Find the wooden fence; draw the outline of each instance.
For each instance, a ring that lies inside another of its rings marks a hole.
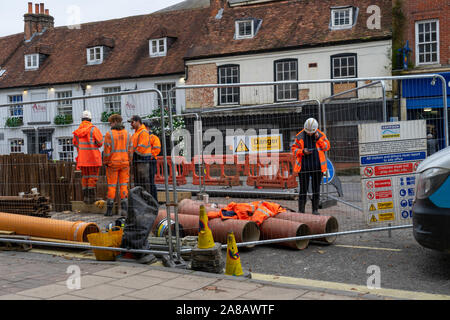
[[[71,210],[71,201],[82,201],[81,172],[76,171],[76,164],[72,162],[56,161],[48,160],[47,155],[39,154],[28,155],[24,154],[12,154],[10,155],[0,155],[0,196],[16,196],[21,192],[30,193],[32,188],[37,188],[41,195],[49,197],[53,210],[59,212],[67,210]],[[97,197],[101,198],[105,198],[107,190],[105,171],[102,166],[100,173],[100,177],[97,186]]]

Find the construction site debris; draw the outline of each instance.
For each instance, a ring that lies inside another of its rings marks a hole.
[[[28,194],[24,193],[20,196],[0,196],[0,212],[4,212],[14,214],[46,218],[50,218],[51,205],[49,197],[44,197],[37,193],[33,194]]]

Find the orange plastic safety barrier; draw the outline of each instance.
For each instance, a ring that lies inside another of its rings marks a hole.
[[[279,153],[277,163],[262,163],[260,158],[253,160],[251,156],[246,158],[245,173],[248,177],[246,183],[251,186],[266,188],[280,188],[284,189],[291,188],[296,188],[298,184],[293,170],[295,161],[293,155],[289,153]]]
[[[186,159],[178,155],[175,160],[175,164],[176,182],[178,186],[187,184],[186,176],[189,174],[190,168],[189,164],[186,163]],[[155,184],[165,184],[164,171],[164,158],[160,156],[157,160],[157,171],[155,175]],[[173,184],[172,164],[173,166],[172,159],[169,155],[167,158],[169,178],[168,179],[168,183]]]
[[[226,186],[236,186],[241,185],[240,178],[241,172],[243,172],[244,164],[238,164],[238,160],[236,155],[223,155],[221,156],[203,156],[203,166],[202,183],[203,185]],[[200,185],[200,175],[195,168],[199,167],[201,158],[201,156],[195,156],[192,166],[193,180],[193,185]],[[235,174],[229,175],[227,171],[231,171]]]

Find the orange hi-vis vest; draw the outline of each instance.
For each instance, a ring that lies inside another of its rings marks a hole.
[[[301,171],[304,146],[304,140],[306,133],[303,129],[296,135],[295,140],[291,148],[292,154],[294,155],[295,159],[294,172],[299,172]],[[327,170],[327,162],[325,154],[326,151],[330,150],[330,143],[327,138],[325,134],[318,129],[319,137],[316,142],[316,147],[318,152],[321,170],[324,174]]]
[[[151,153],[153,156],[155,160],[156,160],[161,151],[161,143],[159,138],[155,135],[154,134],[150,134],[150,139]]]
[[[264,201],[256,201],[249,203],[239,203],[231,202],[228,206],[224,208],[219,211],[214,211],[208,212],[208,218],[211,219],[217,218],[228,219],[234,219],[254,221],[257,225],[261,225],[264,221],[270,217],[274,217],[281,212],[285,212],[286,210],[276,203]]]
[[[150,136],[144,125],[141,125],[132,136],[132,140],[133,152],[142,157],[148,157],[152,159],[153,155],[151,151]]]
[[[104,143],[104,152],[103,156],[104,164],[108,166],[117,168],[128,167],[132,149],[131,138],[129,134],[125,129],[120,130],[116,130],[112,130],[107,132],[105,136]]]
[[[78,129],[73,132],[73,145],[77,148],[78,156],[76,157],[77,167],[78,170],[81,167],[96,167],[102,165],[102,160],[101,153],[99,149],[103,144],[103,136],[99,129],[92,124],[91,122],[87,121],[82,121]]]

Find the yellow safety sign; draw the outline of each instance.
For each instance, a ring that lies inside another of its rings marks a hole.
[[[249,150],[248,148],[242,139],[241,139],[235,151],[236,152],[248,152]]]
[[[281,149],[281,138],[280,134],[275,136],[259,137],[252,137],[251,140],[251,144],[252,150],[259,151],[280,151]]]
[[[375,216],[376,215],[372,215],[372,219],[371,217],[370,222],[377,222],[377,220]]]
[[[379,221],[391,221],[395,220],[395,217],[394,212],[391,212],[387,213],[383,213],[378,215]]]
[[[369,210],[370,211],[376,211],[377,210],[374,204],[371,204]]]
[[[394,209],[394,205],[392,201],[390,202],[384,202],[378,203],[378,210]]]

